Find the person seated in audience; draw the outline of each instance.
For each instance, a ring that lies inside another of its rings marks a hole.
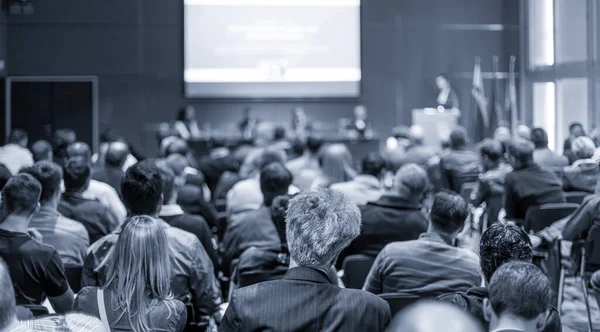
[[[8,181],[12,176],[12,175],[9,170],[4,164],[0,163],[0,191]],[[1,198],[0,201],[1,203]]]
[[[531,140],[534,144],[535,148],[533,155],[533,159],[536,164],[542,167],[546,167],[552,170],[559,169],[561,171],[563,167],[569,166],[569,162],[567,157],[556,153],[549,149],[548,144],[548,136],[545,130],[541,128],[533,128],[531,135]]]
[[[42,187],[40,199],[40,209],[32,218],[30,222],[29,227],[36,229],[42,236],[42,242],[49,245],[53,246],[57,251],[62,260],[63,264],[67,265],[82,266],[86,255],[86,251],[90,243],[88,232],[84,225],[79,222],[68,218],[62,215],[58,212],[58,207],[61,195],[60,186],[63,176],[61,168],[56,164],[50,161],[40,161],[30,167],[23,169],[21,173],[26,173],[31,175],[39,181]]]
[[[279,149],[267,148],[248,164],[248,170],[244,170],[244,165],[240,171],[241,175],[246,172],[248,173],[241,176],[246,178],[235,184],[227,194],[226,206],[229,216],[247,210],[256,210],[260,208],[263,203],[263,195],[261,191],[260,176],[262,169],[273,162],[284,163],[286,159],[286,155],[285,151]],[[298,193],[299,189],[289,183],[288,194],[293,194]]]
[[[574,242],[573,246],[571,250],[571,255],[574,259],[574,261],[580,261],[580,249],[581,245],[589,245],[587,241],[597,241],[596,239],[588,238],[592,228],[600,227],[600,196],[592,195],[585,199],[582,204],[570,217],[554,223],[550,228],[551,228],[550,236],[554,238],[561,238],[560,235],[562,235],[562,240]],[[594,266],[589,261],[587,269],[591,266]],[[552,232],[552,228],[556,228],[557,232]],[[584,244],[580,243],[580,240],[586,240]],[[600,270],[600,265],[595,267]]]
[[[284,127],[279,125],[278,125],[274,127],[273,136],[273,141],[270,146],[274,148],[283,150],[287,151],[291,149],[291,143],[287,140],[286,139],[286,131]]]
[[[548,279],[540,269],[531,263],[523,262],[509,262],[499,267],[493,275],[488,286],[489,298],[484,300],[485,314],[490,323],[490,332],[513,332],[517,331],[530,332],[544,331],[551,309],[551,291]]]
[[[183,302],[192,304],[196,318],[215,314],[221,301],[219,285],[216,280],[212,263],[197,237],[190,233],[171,226],[162,220],[158,219],[167,235],[171,266],[171,288],[175,298]],[[130,216],[145,215],[156,218],[162,206],[162,182],[159,170],[153,161],[144,160],[129,168],[121,185],[123,201],[126,205]],[[105,286],[108,279],[108,271],[122,227],[119,227],[116,231],[104,237],[89,247],[83,270],[82,281],[82,286]]]
[[[506,127],[500,126],[499,128],[498,126],[494,132],[493,139],[499,141],[503,144],[504,147],[507,147],[510,143],[512,139],[512,137],[510,129]]]
[[[212,233],[204,218],[197,216],[185,213],[181,207],[176,203],[179,189],[185,180],[181,177],[176,177],[172,169],[168,166],[166,162],[158,162],[157,166],[160,172],[162,183],[163,204],[159,213],[159,217],[173,227],[179,228],[195,235],[202,244],[202,245],[216,268],[218,265],[218,256],[212,241]]]
[[[405,158],[407,149],[411,146],[411,135],[409,127],[402,125],[393,128],[390,137],[386,141],[386,146],[384,154],[386,159],[388,162],[387,168],[395,172],[402,166],[406,163]]]
[[[42,187],[34,177],[28,174],[19,174],[12,177],[2,190],[2,202],[0,214],[0,257],[5,260],[13,283],[17,305],[41,305],[47,297],[52,306],[57,313],[65,313],[71,310],[73,303],[73,295],[64,272],[64,268],[59,255],[55,248],[37,241],[28,234],[28,229],[31,218],[38,210]]]
[[[566,191],[579,191],[591,193],[595,192],[596,185],[600,174],[600,171],[598,163],[592,159],[596,147],[592,140],[589,137],[584,136],[576,138],[572,141],[571,150],[577,159],[572,165],[564,168],[563,183],[563,189]]]
[[[413,163],[423,167],[426,167],[430,159],[437,154],[438,150],[431,146],[425,145],[424,141],[425,137],[425,133],[423,127],[418,125],[414,125],[409,128],[410,140],[410,145],[407,147],[405,155],[403,159],[402,165]]]
[[[505,185],[504,207],[506,214],[506,220],[523,221],[525,220],[527,210],[531,207],[551,203],[562,203],[566,202],[565,197],[560,180],[550,171],[542,168],[536,164],[533,159],[534,145],[532,142],[518,138],[513,140],[509,148],[509,153],[510,163],[514,170],[506,176]]]
[[[110,326],[111,331],[123,331],[130,330],[135,332],[152,331],[184,331],[186,324],[187,316],[185,304],[173,297],[170,284],[170,268],[167,236],[160,222],[148,216],[135,216],[126,220],[114,248],[114,253],[110,264],[106,282],[103,287],[85,287],[79,292],[73,309],[102,319],[102,311],[106,317],[106,324]],[[102,297],[105,301],[99,301],[98,297]]]
[[[323,140],[321,138],[314,136],[309,136],[306,142],[302,156],[287,162],[286,166],[292,174],[294,179],[293,184],[299,188],[302,191],[310,188],[315,177],[320,174],[319,157],[319,153],[323,144]]]
[[[84,225],[89,236],[90,243],[94,243],[101,238],[116,229],[119,224],[111,212],[103,205],[98,201],[84,198],[83,193],[87,190],[92,174],[92,168],[90,163],[85,159],[80,157],[70,158],[63,170],[65,190],[58,205],[58,211],[64,216],[77,221]]]
[[[196,113],[195,109],[192,105],[188,105],[188,106],[181,108],[178,113],[177,120],[174,124],[174,128],[177,132],[180,137],[185,140],[196,139],[201,138],[202,134],[197,122],[196,117]]]
[[[498,141],[489,139],[485,139],[480,145],[479,150],[480,154],[482,174],[480,175],[475,188],[471,195],[470,200],[474,206],[478,206],[485,202],[488,221],[490,224],[498,220],[499,213],[502,208],[506,175],[512,171],[512,167],[504,162],[503,149],[502,144]]]
[[[360,213],[355,203],[341,193],[328,189],[319,188],[302,192],[290,201],[286,217],[286,227],[287,241],[291,257],[290,268],[282,279],[256,284],[235,290],[220,327],[220,331],[257,330],[284,331],[319,331],[324,330],[355,331],[383,331],[390,320],[390,309],[387,303],[376,296],[358,290],[344,289],[337,286],[330,281],[327,272],[343,248],[347,246],[360,232]]]
[[[292,181],[291,174],[282,163],[274,162],[263,168],[260,174],[259,183],[263,198],[263,204],[257,209],[248,210],[231,216],[228,221],[226,231],[224,235],[223,242],[224,251],[222,259],[222,270],[226,272],[230,271],[232,261],[239,257],[245,250],[253,246],[258,248],[276,246],[280,244],[281,240],[271,218],[270,207],[275,197],[286,194]]]
[[[596,297],[596,301],[600,307],[600,270],[599,270],[595,272],[594,272],[591,277],[590,279],[590,283],[594,291],[595,297]]]
[[[585,130],[582,124],[578,122],[574,122],[569,125],[569,137],[566,138],[563,145],[563,154],[567,157],[569,161],[569,165],[578,160],[572,151],[572,141],[579,137],[586,136]]]
[[[44,140],[39,140],[34,143],[31,148],[32,155],[34,160],[34,162],[43,161],[53,161],[53,154],[52,147],[49,142],[48,142]]]
[[[33,165],[34,161],[31,152],[27,149],[28,139],[28,134],[23,130],[19,129],[15,129],[10,132],[8,139],[8,143],[5,145],[0,147],[0,160],[9,170],[13,175],[18,173],[21,168]]]
[[[387,245],[393,242],[416,240],[419,236],[427,231],[428,225],[428,218],[422,211],[422,202],[429,188],[429,182],[426,172],[420,167],[415,164],[409,164],[404,166],[396,173],[392,188],[378,200],[359,207],[361,212],[362,220],[361,234],[342,253],[338,262],[342,263],[344,258],[350,255],[361,254],[375,257]]]
[[[125,140],[122,137],[118,136],[114,129],[109,128],[100,134],[100,139],[99,152],[93,155],[92,156],[91,160],[95,167],[101,167],[105,165],[106,161],[106,156],[109,148],[111,144],[116,142],[125,143],[129,152],[121,168],[124,173],[128,168],[134,164],[139,160],[145,159],[139,152],[135,151],[131,145],[127,144]]]
[[[217,199],[216,191],[217,185],[221,177],[225,173],[237,172],[250,151],[254,149],[251,145],[242,145],[226,156],[215,159],[210,158],[210,156],[204,157],[199,160],[198,170],[204,174],[205,182],[212,194],[213,201]]]
[[[516,134],[515,136],[516,138],[520,138],[526,140],[531,141],[531,130],[528,126],[524,125],[519,125],[516,130]]]
[[[379,253],[369,273],[363,289],[375,294],[390,293],[396,293],[408,295],[416,295],[425,298],[458,291],[465,291],[481,283],[478,257],[473,252],[456,247],[456,237],[463,229],[469,212],[467,203],[458,194],[443,191],[435,195],[430,215],[429,229],[416,240],[390,243]]]
[[[489,284],[492,276],[499,267],[508,262],[517,261],[531,263],[533,255],[532,244],[527,233],[517,226],[509,223],[499,222],[490,226],[482,235],[479,248],[481,268],[484,278],[484,287],[473,287],[467,291],[458,293],[441,295],[436,299],[443,301],[452,303],[476,317],[483,326],[487,327],[488,323],[485,318],[484,307],[484,301],[488,296],[488,290],[485,286]],[[561,331],[561,327],[560,316],[555,308],[551,308],[551,314],[545,328],[541,331],[550,332],[557,332]]]
[[[469,140],[465,129],[461,127],[457,127],[450,133],[450,153],[440,159],[440,164],[442,188],[451,190],[459,194],[463,186],[466,183],[476,182],[479,175],[479,158],[477,154],[467,148]]]
[[[0,331],[11,332],[45,331],[52,332],[66,331],[81,332],[105,332],[104,328],[101,322],[97,318],[76,313],[64,315],[54,315],[49,317],[36,319],[29,317],[24,321],[20,321],[20,314],[24,308],[16,305],[14,289],[8,267],[4,261],[0,257]]]
[[[163,153],[164,157],[167,157],[174,154],[179,154],[183,156],[187,159],[188,165],[185,170],[186,174],[190,175],[194,175],[198,173],[198,162],[191,149],[186,141],[179,138],[175,138],[169,143],[165,145]]]
[[[120,184],[125,174],[123,170],[125,164],[130,153],[128,147],[125,143],[116,141],[108,144],[104,159],[104,165],[94,168],[92,179],[109,185],[120,195]]]
[[[127,213],[125,207],[121,201],[116,190],[109,185],[105,183],[91,179],[87,188],[82,194],[85,199],[92,200],[97,200],[109,209],[109,210],[120,224],[125,220]],[[69,158],[80,157],[90,161],[91,159],[91,152],[90,148],[86,143],[80,142],[76,142],[69,145],[66,150],[66,160],[58,164],[64,166]]]
[[[352,167],[352,156],[350,150],[343,144],[339,143],[335,143],[328,146],[324,149],[319,161],[320,167],[320,173],[312,183],[311,187],[315,188],[319,187],[328,188],[333,184],[345,182],[353,180],[356,175],[356,173]]]
[[[76,133],[72,129],[64,128],[55,131],[53,139],[53,154],[54,162],[63,167],[66,161],[69,157],[67,153],[67,148],[72,144],[76,142]]]
[[[386,331],[391,332],[438,332],[442,331],[447,332],[484,332],[481,326],[473,317],[451,305],[432,301],[421,301],[401,311],[394,319]]]
[[[383,185],[381,181],[382,174],[385,166],[385,162],[379,154],[374,152],[367,155],[362,161],[362,168],[361,173],[352,180],[347,182],[332,184],[330,188],[341,192],[353,200],[358,206],[363,205],[377,200],[383,195],[384,191]]]

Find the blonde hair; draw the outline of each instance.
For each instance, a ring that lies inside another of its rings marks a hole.
[[[352,168],[352,156],[350,151],[344,144],[336,143],[337,144],[332,144],[326,147],[320,159],[320,166],[323,175],[327,181],[326,185],[328,186],[333,184],[352,180],[356,176],[356,172]]]
[[[115,247],[114,256],[109,271],[105,289],[113,291],[115,295],[116,308],[123,310],[118,320],[126,315],[133,331],[138,332],[154,330],[148,317],[149,311],[161,302],[168,306],[169,314],[175,311],[175,305],[170,287],[170,269],[169,254],[166,234],[159,222],[151,217],[142,215],[131,217],[125,222]]]

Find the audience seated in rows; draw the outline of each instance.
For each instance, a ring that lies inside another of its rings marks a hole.
[[[437,332],[441,331],[448,332],[483,332],[481,325],[469,314],[451,305],[443,303],[430,301],[421,301],[405,309],[395,317],[386,331],[391,332]]]
[[[39,140],[34,143],[31,147],[32,157],[33,155],[34,162],[45,161],[53,161],[53,152],[52,147],[50,143],[44,140]]]
[[[162,186],[163,204],[159,213],[159,217],[173,227],[175,227],[191,233],[195,235],[201,243],[213,263],[213,267],[218,267],[218,256],[212,241],[212,232],[203,217],[185,213],[177,203],[178,193],[179,189],[183,184],[185,180],[183,177],[176,177],[173,171],[166,162],[160,162],[157,164],[162,180]]]
[[[120,196],[120,184],[125,174],[123,170],[125,164],[130,153],[128,147],[124,142],[110,142],[106,149],[103,165],[96,165],[93,171],[93,179],[110,185]]]
[[[341,192],[353,200],[359,206],[378,200],[384,194],[384,189],[381,178],[382,178],[385,165],[385,160],[376,153],[371,153],[362,160],[362,166],[361,173],[355,177],[350,181],[333,184],[329,187],[332,189]]]
[[[484,300],[485,314],[490,323],[490,331],[497,332],[532,331],[543,331],[551,314],[551,292],[548,279],[539,268],[528,262],[509,262],[499,267],[492,277],[488,286],[489,298]]]
[[[286,167],[292,174],[294,179],[293,184],[299,188],[302,191],[310,188],[314,180],[318,175],[320,171],[319,160],[319,154],[324,140],[314,136],[307,137],[306,143],[303,148],[303,153],[300,157],[291,160],[286,163]]]
[[[492,276],[501,265],[513,261],[518,261],[531,263],[533,255],[532,245],[528,235],[520,228],[513,224],[499,222],[490,226],[483,234],[481,238],[479,247],[481,270],[483,274],[485,285],[489,285]],[[489,293],[488,288],[476,286],[464,292],[443,295],[436,298],[439,300],[450,302],[470,313],[479,320],[482,325],[488,327],[488,322],[485,317],[484,306],[484,300],[489,297]],[[556,309],[550,307],[551,314],[547,323],[542,331],[549,332],[557,332],[561,331],[561,327],[560,318]]]
[[[243,252],[251,247],[266,248],[280,245],[281,240],[271,218],[270,208],[273,201],[277,196],[288,194],[288,189],[292,181],[292,176],[282,163],[277,162],[273,162],[262,168],[259,178],[259,184],[263,199],[263,204],[257,209],[247,210],[231,216],[227,223],[227,228],[224,236],[223,243],[224,251],[222,257],[222,268],[226,273],[230,270],[233,261],[238,258]]]
[[[474,206],[478,206],[485,202],[488,221],[490,224],[498,220],[499,213],[503,206],[503,199],[505,187],[505,180],[508,173],[512,172],[512,167],[505,162],[502,143],[496,140],[486,139],[479,145],[479,150],[482,174],[480,175],[475,188],[471,194],[470,201]]]
[[[563,155],[560,155],[549,149],[548,144],[548,136],[545,130],[541,128],[533,128],[531,136],[531,140],[534,145],[535,149],[533,153],[533,161],[538,165],[545,168],[549,168],[551,170],[556,170],[559,172],[565,167],[569,165],[569,161],[567,157]]]
[[[440,165],[442,188],[454,191],[459,194],[463,185],[472,182],[476,182],[479,174],[479,159],[478,155],[467,147],[469,142],[468,137],[464,128],[459,127],[451,132],[450,137],[450,152],[440,159]]]
[[[192,234],[171,226],[159,219],[158,221],[166,232],[171,264],[171,288],[175,298],[185,303],[190,302],[194,308],[194,313],[197,317],[208,316],[215,314],[221,301],[219,285],[216,280],[212,263],[197,237]],[[159,170],[153,161],[145,160],[129,168],[121,185],[122,198],[131,216],[144,215],[156,218],[162,206],[162,182]],[[104,237],[89,247],[84,266],[82,280],[83,286],[105,286],[108,279],[108,271],[115,251],[115,247],[121,232],[122,226],[114,232]]]
[[[534,143],[517,137],[511,144],[509,148],[509,156],[513,171],[506,176],[505,185],[504,207],[507,220],[524,221],[528,209],[533,206],[539,206],[550,203],[562,203],[566,202],[565,195],[562,189],[560,180],[550,171],[540,167],[533,161]]]
[[[105,183],[91,179],[86,189],[82,194],[83,198],[90,200],[98,200],[103,205],[108,208],[118,222],[121,223],[125,220],[127,213],[125,207],[121,201],[116,190],[109,185]],[[69,145],[66,149],[66,159],[61,160],[58,164],[64,167],[67,161],[71,158],[79,157],[91,162],[91,152],[90,148],[86,143],[80,142],[76,142]]]
[[[83,194],[88,188],[91,179],[92,171],[92,166],[86,159],[79,157],[74,157],[67,162],[63,170],[65,190],[58,205],[58,210],[63,216],[77,221],[84,225],[89,235],[90,243],[93,243],[112,232],[119,224],[113,215],[106,206],[102,205],[99,201],[85,198]]]
[[[589,137],[583,136],[573,139],[571,146],[571,150],[576,159],[572,164],[573,165],[564,168],[563,185],[563,189],[566,191],[581,191],[583,192],[594,193],[596,188],[600,172],[597,162],[592,159],[594,152],[596,148],[594,142]]]
[[[160,222],[148,216],[135,216],[126,220],[114,248],[114,252],[105,283],[102,287],[85,287],[79,292],[74,305],[74,310],[90,315],[101,318],[106,327],[113,331],[132,331],[137,332],[163,330],[180,332],[185,329],[187,317],[186,308],[182,302],[174,298],[170,288],[171,269],[169,261],[168,241],[167,236]]]
[[[34,161],[31,152],[27,149],[28,139],[28,134],[24,131],[20,129],[15,129],[10,132],[7,144],[0,147],[0,160],[13,175],[18,173],[21,168],[33,165]]]
[[[427,232],[421,235],[418,240],[395,242],[387,245],[378,255],[364,285],[363,289],[375,294],[388,293],[397,293],[407,295],[417,295],[424,298],[460,291],[465,291],[481,283],[481,276],[479,270],[479,259],[476,254],[468,250],[456,247],[456,237],[463,229],[469,212],[467,203],[459,195],[449,192],[441,192],[435,195],[430,217],[429,226]]]
[[[377,296],[360,291],[340,288],[329,280],[327,272],[343,248],[347,246],[360,232],[360,212],[354,203],[342,194],[329,189],[316,189],[302,192],[290,201],[286,217],[287,229],[287,240],[291,257],[290,268],[281,280],[269,281],[238,289],[234,293],[220,327],[220,331],[255,330],[292,331],[383,331],[391,319],[389,305]]]
[[[31,175],[39,181],[42,187],[40,199],[40,208],[38,212],[34,214],[30,222],[29,227],[36,229],[42,236],[42,242],[52,246],[56,249],[64,264],[74,266],[82,266],[86,255],[86,251],[90,243],[88,231],[82,223],[68,218],[58,212],[58,206],[61,198],[60,185],[63,177],[63,173],[60,167],[51,161],[41,161],[28,168],[22,169],[21,173],[26,173]]]
[[[311,187],[316,188],[328,188],[333,184],[345,182],[353,180],[356,174],[352,167],[352,156],[348,148],[344,144],[338,143],[334,143],[324,148],[322,153],[319,158],[320,172],[313,181]]]
[[[66,313],[72,309],[73,301],[73,293],[69,286],[61,259],[55,248],[37,241],[28,234],[28,229],[31,218],[38,210],[42,187],[34,177],[28,174],[19,174],[12,177],[2,190],[2,223],[0,223],[0,256],[7,264],[13,284],[17,305],[41,305],[47,297],[56,313]]]
[[[426,172],[415,164],[404,165],[396,174],[391,190],[384,195],[378,200],[359,207],[361,212],[362,221],[361,233],[340,256],[340,264],[347,255],[362,254],[375,257],[387,245],[393,242],[416,240],[419,236],[427,231],[428,225],[428,218],[422,211],[422,202],[429,187],[429,183]]]
[[[21,320],[18,314],[29,310],[16,305],[14,288],[8,268],[5,262],[0,257],[0,331],[15,332],[43,331],[56,332],[61,331],[84,332],[102,332],[106,331],[100,320],[96,318],[77,313],[73,313],[62,316],[60,315],[55,315],[43,318],[34,319],[30,317],[26,320]]]

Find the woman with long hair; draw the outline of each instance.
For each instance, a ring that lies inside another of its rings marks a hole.
[[[320,163],[321,175],[314,180],[312,187],[323,187],[327,188],[333,184],[350,181],[356,176],[356,173],[352,167],[352,155],[346,145],[339,143],[332,144],[325,148],[319,160]]]
[[[125,222],[112,255],[112,264],[109,269],[106,283],[102,288],[92,287],[85,287],[79,293],[73,309],[100,318],[106,329],[112,331],[132,331],[136,332],[151,331],[184,331],[187,317],[186,309],[183,303],[173,298],[170,287],[170,270],[169,253],[166,234],[158,221],[148,216],[135,216],[130,218]]]

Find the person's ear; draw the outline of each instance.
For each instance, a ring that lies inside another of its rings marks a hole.
[[[489,323],[491,320],[493,314],[493,310],[491,306],[491,304],[488,298],[484,298],[483,303],[483,312],[485,321]]]
[[[544,331],[549,322],[551,313],[550,310],[548,310],[540,314],[536,317],[536,327],[537,331]]]

